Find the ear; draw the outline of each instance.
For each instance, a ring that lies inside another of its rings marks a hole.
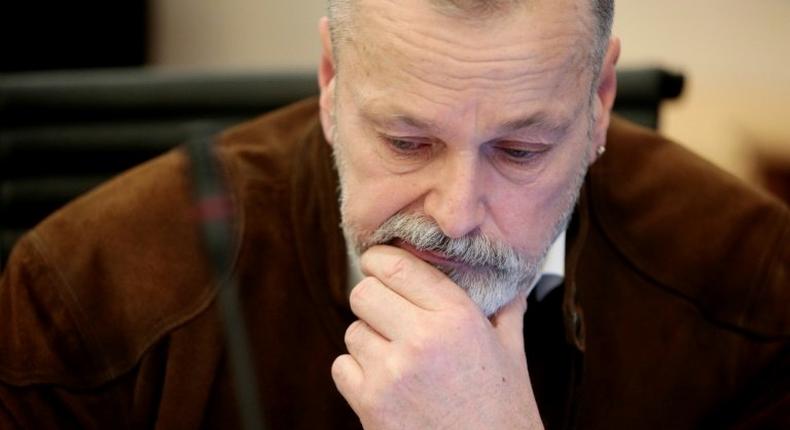
[[[336,70],[328,19],[327,17],[323,17],[319,20],[318,27],[322,49],[318,72],[318,80],[320,91],[320,97],[319,101],[320,109],[320,119],[325,139],[331,144],[334,133],[335,121],[334,109],[335,85]]]
[[[590,162],[593,162],[596,157],[596,153],[598,148],[605,146],[606,142],[606,137],[611,117],[611,113],[615,98],[617,85],[616,66],[620,54],[621,44],[619,38],[611,38],[609,42],[606,54],[603,60],[594,102],[595,116],[591,156]]]

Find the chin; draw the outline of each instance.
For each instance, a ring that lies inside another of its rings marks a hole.
[[[518,294],[528,289],[537,275],[537,265],[529,264],[518,272],[493,271],[489,270],[478,271],[472,270],[445,270],[438,266],[447,276],[463,289],[486,317],[491,317],[503,307],[516,298]]]

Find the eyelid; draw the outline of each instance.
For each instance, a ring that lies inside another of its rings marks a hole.
[[[494,156],[498,156],[504,158],[504,161],[516,165],[527,165],[537,161],[541,156],[551,148],[549,145],[541,144],[535,144],[513,143],[509,144],[506,143],[495,144],[493,148],[495,152]],[[516,151],[526,153],[525,157],[518,157],[508,152],[510,151]]]
[[[429,156],[433,150],[433,141],[430,139],[412,136],[394,136],[383,133],[378,133],[381,140],[383,142],[391,156],[405,160],[411,160],[422,159]],[[396,142],[403,142],[407,144],[412,144],[413,148],[406,147],[402,148]]]
[[[420,149],[424,144],[420,142],[408,139],[394,138],[388,139],[391,145],[397,150],[406,152]],[[413,148],[404,148],[407,144],[413,146]],[[400,145],[397,143],[403,143],[404,145]]]
[[[533,142],[511,141],[498,141],[500,142],[495,142],[492,146],[499,149],[515,150],[519,150],[533,152],[542,152],[550,149],[553,145],[540,142]]]
[[[419,136],[411,135],[393,135],[385,133],[379,133],[381,137],[390,140],[397,140],[410,141],[422,143],[431,143],[435,140],[428,138]]]
[[[391,135],[383,133],[379,133],[380,137],[385,140],[389,142],[400,141],[413,143],[418,144],[432,145],[434,142],[434,140],[428,138],[416,136],[401,136]]]

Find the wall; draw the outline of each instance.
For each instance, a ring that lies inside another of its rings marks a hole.
[[[618,0],[614,31],[623,41],[622,66],[658,64],[685,72],[688,84],[682,100],[668,104],[663,112],[662,132],[744,179],[755,182],[754,161],[760,155],[790,158],[790,113],[786,106],[790,99],[790,2],[786,0],[761,0],[755,3],[736,0],[666,0],[659,2],[640,0]],[[316,25],[325,8],[324,0],[151,0],[151,62],[157,66],[235,69],[295,69],[314,68],[319,54]]]
[[[687,74],[687,85],[683,99],[665,107],[662,131],[739,176],[753,182],[756,178],[753,169],[755,158],[761,156],[790,158],[790,110],[786,107],[790,100],[790,2],[783,0],[763,0],[751,2],[732,0],[666,0],[659,2],[636,0],[622,0],[617,2],[616,32],[623,42],[622,64],[658,63],[680,70]]]
[[[193,67],[213,69],[295,69],[314,68],[320,53],[317,32],[317,21],[325,12],[325,0],[149,0],[151,37],[149,50],[152,64],[169,67]]]

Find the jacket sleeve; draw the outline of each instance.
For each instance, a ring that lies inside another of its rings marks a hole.
[[[740,396],[728,406],[722,415],[725,419],[710,428],[729,428],[742,430],[753,429],[790,429],[790,338],[785,329],[790,307],[790,240],[790,217],[787,210],[782,207],[782,221],[776,237],[769,238],[774,244],[768,248],[770,257],[765,266],[765,274],[752,301],[754,311],[750,314],[757,318],[761,318],[763,326],[771,328],[771,332],[782,334],[770,338],[754,339],[757,343],[777,351],[773,359],[750,383]],[[771,326],[771,322],[775,324],[775,328]]]
[[[729,428],[735,430],[780,429],[790,428],[790,353],[790,344],[786,343],[783,353],[777,363],[766,371],[761,377],[755,380],[742,398],[732,404],[729,412],[722,415],[723,419],[709,428]]]
[[[62,295],[70,293],[57,272],[48,264],[37,249],[35,238],[30,233],[17,244],[0,279],[0,428],[101,428],[105,427],[124,428],[126,412],[122,402],[128,381],[122,377],[96,387],[84,385],[81,380],[82,371],[96,365],[87,350],[83,333],[73,317],[74,310],[67,307]]]
[[[0,279],[0,429],[79,428],[199,428],[212,401],[212,389],[218,381],[218,374],[226,376],[222,364],[224,343],[211,294],[203,298],[190,289],[180,296],[190,301],[178,301],[158,319],[142,312],[128,314],[118,303],[116,283],[100,283],[95,278],[103,269],[97,257],[77,268],[75,253],[96,254],[87,243],[73,244],[81,248],[56,259],[36,227],[18,242]],[[127,319],[147,328],[151,320],[159,321],[162,327],[152,335],[135,328],[124,330]],[[101,326],[108,333],[97,336],[95,326]],[[97,300],[88,300],[85,295],[102,296]],[[139,338],[152,339],[144,343]]]

